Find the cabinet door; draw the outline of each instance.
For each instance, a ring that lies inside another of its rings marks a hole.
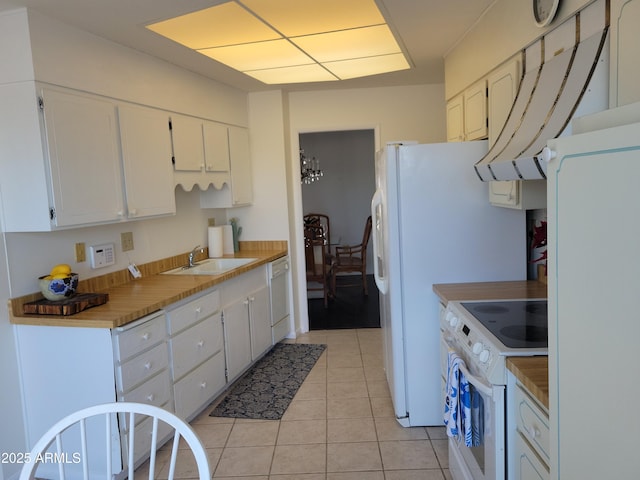
[[[489,127],[488,134],[489,146],[493,145],[498,137],[507,119],[510,112],[516,96],[520,77],[520,63],[518,59],[514,59],[488,76],[488,113]]]
[[[52,219],[57,226],[70,226],[120,220],[123,216],[123,197],[117,126],[116,121],[116,108],[114,104],[94,97],[48,89],[43,89],[42,93],[47,145],[48,145],[53,203]]]
[[[229,145],[228,130],[227,126],[213,122],[203,122],[205,169],[208,172],[229,172]]]
[[[272,339],[269,298],[269,290],[267,286],[264,287],[252,293],[249,297],[250,318],[251,338],[251,359],[255,360],[267,351],[272,345]]]
[[[626,105],[640,100],[640,86],[637,81],[640,71],[640,66],[637,60],[637,46],[640,41],[640,30],[638,26],[640,22],[640,0],[617,0],[612,3],[611,10],[612,14],[611,23],[611,74],[610,103],[612,107]]]
[[[226,307],[223,311],[225,344],[225,351],[227,370],[227,378],[229,382],[233,381],[251,362],[251,343],[249,317],[249,301],[246,297]]]
[[[202,127],[202,121],[198,118],[179,115],[171,115],[171,134],[173,149],[173,155],[174,169],[178,171],[201,171],[204,167],[204,151]]]
[[[464,92],[464,122],[465,140],[469,141],[479,139],[486,138],[487,134],[487,93],[486,80],[482,80],[471,87]]]
[[[233,206],[250,205],[253,199],[252,190],[252,180],[250,151],[248,130],[237,127],[230,127],[228,132],[229,136],[229,147],[231,166],[231,178],[232,200]]]
[[[448,102],[446,107],[447,121],[447,141],[451,142],[464,141],[464,109],[463,96],[459,95]]]
[[[120,105],[118,109],[123,161],[128,218],[136,218],[159,215],[175,214],[176,210],[171,159],[171,144],[168,114],[158,110],[130,105]]]

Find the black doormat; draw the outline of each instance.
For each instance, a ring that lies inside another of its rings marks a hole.
[[[327,345],[309,344],[298,344],[278,343],[242,377],[236,381],[229,392],[209,416],[277,420],[281,418],[309,372],[325,349]]]
[[[330,299],[326,308],[322,298],[308,300],[309,329],[314,330],[337,329],[380,328],[379,293],[372,275],[367,275],[368,289],[368,295],[364,296],[362,288],[353,286],[340,288],[341,277],[337,277],[338,285],[335,298]]]

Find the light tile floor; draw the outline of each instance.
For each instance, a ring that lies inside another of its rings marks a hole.
[[[382,366],[381,329],[312,331],[297,338],[296,343],[324,343],[327,349],[309,374],[280,422],[209,417],[210,407],[193,421],[192,425],[207,448],[214,479],[260,480],[449,480],[446,434],[443,427],[425,427],[403,428],[395,420],[389,392]],[[184,479],[197,478],[195,467],[188,460],[176,478]],[[167,456],[168,450],[165,446],[158,457]],[[157,478],[167,478],[163,468]],[[192,456],[189,451],[180,451],[186,455]]]

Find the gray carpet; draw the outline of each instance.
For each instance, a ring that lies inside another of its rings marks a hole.
[[[309,344],[298,344],[278,343],[242,377],[236,381],[224,398],[209,416],[277,420],[281,418],[307,375],[325,349],[327,345]]]

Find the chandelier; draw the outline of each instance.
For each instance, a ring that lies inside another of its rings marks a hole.
[[[300,159],[301,179],[301,183],[306,184],[310,184],[318,180],[323,176],[323,172],[320,168],[319,160],[315,156],[310,159],[304,154],[304,150],[300,148]]]

